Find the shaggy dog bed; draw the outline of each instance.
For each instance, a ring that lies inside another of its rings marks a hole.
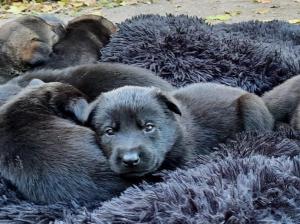
[[[215,152],[206,156],[201,156],[192,161],[183,169],[155,174],[162,176],[163,181],[155,184],[144,183],[130,188],[120,196],[109,201],[85,205],[56,203],[52,205],[39,205],[28,202],[6,181],[0,178],[0,223],[152,223],[300,223],[300,133],[295,132],[285,125],[281,125],[276,131],[264,134],[256,133],[240,133],[235,138],[217,147]],[[116,61],[152,69],[175,85],[180,86],[195,82],[204,81],[218,82],[240,87],[257,93],[262,93],[292,76],[299,70],[299,27],[280,22],[267,23],[251,22],[229,25],[209,26],[200,19],[183,16],[176,17],[142,16],[121,23],[119,32],[112,38],[112,42],[102,51],[103,61]]]
[[[264,23],[260,22],[247,22],[230,25],[223,24],[210,27],[204,20],[195,17],[181,16],[175,16],[141,15],[125,21],[119,25],[119,31],[112,38],[108,45],[101,49],[102,61],[117,62],[134,65],[149,69],[176,86],[183,86],[191,83],[207,81],[221,83],[232,86],[239,86],[248,91],[260,94],[300,72],[300,26],[277,21]]]
[[[239,134],[236,139],[222,145],[212,155],[199,157],[187,165],[186,169],[162,173],[164,181],[153,185],[145,183],[137,187],[131,187],[120,196],[102,204],[95,204],[88,208],[73,204],[38,205],[27,202],[18,196],[13,188],[3,180],[0,184],[0,223],[48,223],[52,221],[59,223],[240,223],[300,223],[300,134],[287,129],[267,134],[247,133]]]

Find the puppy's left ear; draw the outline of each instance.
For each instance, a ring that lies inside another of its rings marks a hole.
[[[76,120],[85,125],[90,125],[92,124],[92,120],[95,114],[98,103],[98,100],[94,100],[93,102],[89,103],[84,98],[80,98],[70,102],[68,106],[67,107],[67,111],[72,113],[73,117],[75,117]]]
[[[156,90],[155,94],[158,100],[164,104],[168,109],[174,113],[179,115],[181,116],[182,114],[179,108],[175,102],[176,101],[172,98],[174,97],[169,96],[168,93],[163,92],[159,90]]]
[[[30,87],[35,86],[40,86],[46,83],[39,79],[33,79],[29,82],[28,86]]]
[[[83,124],[85,123],[88,117],[88,112],[89,104],[86,99],[82,98],[77,98],[68,103],[68,104],[65,109],[67,113],[70,113],[72,118],[78,121]]]

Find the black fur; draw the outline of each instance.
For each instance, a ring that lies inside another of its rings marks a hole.
[[[19,136],[16,141],[21,145],[25,143],[27,147],[37,147],[36,152],[37,158],[47,164],[47,156],[40,158],[38,154],[47,150],[55,152],[61,148],[60,145],[66,145],[64,149],[70,151],[62,151],[61,158],[66,157],[70,157],[69,153],[75,152],[75,157],[73,163],[74,171],[68,161],[61,160],[57,167],[57,171],[62,166],[71,167],[67,171],[59,174],[65,179],[60,182],[65,183],[66,188],[60,191],[56,188],[51,191],[47,189],[48,195],[44,195],[40,192],[38,187],[45,188],[43,180],[36,180],[35,193],[25,191],[28,187],[22,182],[17,182],[12,179],[11,173],[4,176],[14,183],[20,191],[31,200],[45,202],[53,202],[61,200],[66,200],[75,199],[86,201],[90,200],[94,197],[102,200],[107,199],[125,187],[120,179],[120,185],[116,185],[116,191],[112,187],[110,193],[106,192],[108,185],[116,183],[107,170],[102,172],[91,160],[93,152],[98,159],[100,152],[95,153],[96,148],[99,152],[101,150],[95,146],[96,142],[86,142],[92,139],[96,140],[91,130],[76,125],[73,121],[83,124],[86,115],[83,113],[84,105],[78,109],[76,115],[71,111],[67,110],[67,100],[63,97],[72,98],[72,94],[67,91],[69,87],[63,91],[63,83],[60,87],[61,93],[54,87],[54,93],[44,90],[34,94],[29,94],[26,99],[19,100],[22,104],[17,106],[12,105],[13,111],[5,111],[5,115],[10,117],[11,120],[6,118],[4,120],[10,124],[15,124],[21,126],[8,128],[6,123],[1,125],[4,139],[6,135],[11,136]],[[1,87],[6,91],[10,87],[12,95],[14,95],[29,84],[34,82],[37,77],[44,81],[49,82],[57,81],[71,84],[88,95],[93,99],[101,93],[125,85],[157,86],[166,90],[171,90],[172,88],[168,83],[153,75],[148,71],[130,66],[117,64],[102,63],[97,65],[93,65],[79,66],[62,70],[45,70],[29,73],[12,80]],[[95,150],[88,155],[86,160],[90,167],[86,167],[83,162],[80,168],[92,171],[95,170],[96,175],[103,175],[103,179],[98,178],[100,181],[89,187],[89,183],[85,183],[84,177],[78,176],[76,165],[77,159],[85,155],[79,155],[76,158],[78,148],[74,147],[74,142],[86,145],[81,146],[80,150]],[[58,118],[47,115],[43,115],[44,112],[39,109],[40,105],[30,105],[30,101],[35,102],[36,98],[46,104],[42,106],[50,109]],[[73,176],[74,179],[82,179],[83,186],[79,184],[78,188],[84,187],[84,191],[79,189],[80,193],[76,192],[76,184],[72,183],[72,178],[67,176]],[[66,134],[66,128],[61,127],[67,122],[63,119],[69,119],[74,123]],[[56,96],[55,105],[48,105],[49,98],[53,98],[53,95]],[[0,91],[4,103],[8,98],[8,92],[2,93]],[[60,133],[61,142],[56,143],[56,135]],[[31,174],[24,170],[23,176],[27,174],[29,179]],[[9,143],[7,147],[13,147],[13,143]],[[101,188],[98,186],[102,179],[103,181]],[[106,182],[106,178],[111,180],[112,183]],[[33,161],[28,161],[29,167]],[[10,105],[12,99],[6,104]],[[14,115],[19,119],[13,119]],[[104,160],[99,162],[104,164]],[[54,187],[49,184],[49,188]],[[30,121],[31,125],[27,126]],[[41,144],[37,144],[40,140]],[[15,147],[19,147],[18,143]],[[67,195],[66,191],[70,191]],[[41,137],[36,138],[36,135]],[[27,133],[23,135],[20,133]]]
[[[90,202],[94,200],[107,200],[124,190],[129,184],[118,177],[110,170],[106,159],[102,154],[97,142],[95,133],[89,129],[78,125],[72,120],[73,116],[81,120],[79,112],[87,103],[84,95],[70,85],[58,83],[50,83],[39,86],[27,87],[0,107],[0,159],[1,175],[12,183],[25,198],[31,201],[42,203],[51,203],[61,201],[67,201]]]
[[[53,69],[64,68],[69,66],[73,66],[83,64],[95,63],[99,60],[100,56],[99,49],[100,49],[107,44],[110,38],[111,34],[115,32],[116,28],[113,23],[106,19],[100,16],[92,15],[84,15],[76,18],[70,21],[66,27],[65,35],[53,48],[53,52],[50,57],[50,60],[40,66],[35,67],[35,69],[39,69],[46,68]]]
[[[120,174],[127,176],[142,176],[160,169],[173,169],[181,166],[196,154],[205,154],[212,151],[213,147],[231,137],[237,132],[258,130],[262,131],[272,131],[274,122],[273,118],[264,103],[259,97],[238,88],[234,88],[218,84],[204,83],[191,85],[181,89],[175,90],[171,93],[163,92],[156,88],[142,87],[123,87],[102,94],[91,105],[89,109],[92,113],[87,120],[99,136],[101,148],[109,159],[111,169]]]
[[[288,156],[294,157],[300,153],[299,135],[293,134],[290,129],[269,133],[241,134],[238,138],[222,147],[217,156],[213,153],[209,159],[203,157],[191,162],[190,168],[165,174],[165,182],[154,185],[144,184],[139,187],[130,188],[122,197],[106,202],[103,206],[98,203],[93,203],[95,210],[89,210],[74,203],[70,204],[38,205],[24,200],[17,192],[15,188],[2,178],[0,180],[0,220],[4,223],[46,223],[51,222],[66,223],[202,223],[299,223],[299,165],[298,159],[293,158],[289,161]],[[117,61],[122,59],[129,64],[134,63],[141,67],[150,68],[158,74],[167,77],[177,85],[184,85],[188,82],[209,81],[223,82],[233,86],[237,85],[252,92],[262,93],[298,73],[299,37],[299,26],[275,21],[264,23],[251,21],[238,24],[220,24],[221,29],[228,27],[226,37],[236,36],[241,40],[245,40],[245,45],[239,45],[235,48],[220,37],[220,42],[210,41],[202,41],[202,33],[198,29],[204,26],[199,19],[182,16],[166,19],[155,16],[145,16],[145,22],[141,20],[134,26],[129,20],[121,24],[120,35],[116,34],[112,44],[104,51],[110,52],[105,59]],[[245,55],[235,60],[226,60],[236,55],[230,53],[226,46],[232,47],[233,52],[245,50]],[[128,39],[123,45],[117,38],[123,39],[128,33]],[[199,54],[203,60],[194,60],[193,53]],[[209,48],[216,46],[217,51],[206,51],[205,45]],[[214,158],[220,158],[217,165],[218,169],[214,169]],[[157,47],[152,48],[152,43],[156,44],[158,40],[162,40],[161,44]],[[188,46],[185,41],[195,37]],[[230,66],[229,73],[221,68]],[[252,42],[257,42],[253,48],[248,48]],[[190,29],[190,35],[185,33],[183,29]],[[165,42],[162,37],[170,32]],[[185,61],[180,61],[185,56],[191,58]],[[168,21],[165,26],[160,20]],[[167,53],[171,60],[165,60]],[[141,37],[150,39],[144,42]],[[212,38],[220,33],[214,32]],[[259,55],[251,60],[252,55]],[[166,54],[158,58],[164,51]],[[247,38],[251,39],[248,46]],[[270,43],[265,45],[261,41]],[[155,26],[154,32],[150,29]],[[158,36],[153,37],[152,32]],[[274,156],[279,158],[269,159]],[[197,49],[193,50],[196,45]]]
[[[33,79],[36,78],[46,82],[60,82],[72,85],[84,93],[91,99],[95,99],[99,94],[125,85],[148,86],[154,86],[165,90],[169,90],[173,89],[171,85],[147,70],[132,66],[115,63],[100,63],[93,65],[94,64],[77,66],[59,70],[43,70],[30,72],[13,80],[9,83],[16,83],[24,87]]]

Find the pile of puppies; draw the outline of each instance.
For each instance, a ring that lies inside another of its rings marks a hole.
[[[90,63],[96,63],[100,57],[99,49],[108,43],[111,34],[115,32],[116,28],[113,23],[102,17],[91,15],[86,15],[78,17],[70,21],[66,25],[54,16],[45,15],[41,17],[29,16],[24,16],[8,22],[0,28],[0,83],[4,83],[10,79],[21,74],[26,71],[37,69],[49,68],[54,69],[76,65]]]
[[[132,184],[136,184],[143,180],[152,180],[151,174],[164,169],[173,169],[183,166],[197,155],[210,153],[216,145],[243,131],[273,131],[276,122],[290,122],[296,130],[300,130],[300,76],[294,77],[266,94],[262,98],[241,89],[213,83],[205,83],[193,84],[177,90],[165,81],[146,70],[127,65],[108,63],[97,63],[99,49],[108,42],[111,34],[115,31],[115,27],[102,17],[86,16],[71,21],[66,28],[58,21],[50,18],[23,17],[6,25],[17,26],[26,24],[26,32],[30,29],[35,30],[41,22],[48,29],[42,34],[31,32],[39,37],[29,37],[30,46],[26,39],[16,38],[10,46],[8,40],[3,40],[3,49],[7,49],[5,58],[15,58],[19,67],[40,70],[31,71],[14,78],[7,73],[1,76],[6,83],[0,86],[0,161],[1,175],[11,182],[25,198],[34,202],[47,203],[72,200],[87,202],[94,200],[106,200],[118,194]],[[13,64],[8,64],[9,69],[16,70]],[[24,32],[18,27],[15,32]],[[50,34],[54,36],[49,39]]]

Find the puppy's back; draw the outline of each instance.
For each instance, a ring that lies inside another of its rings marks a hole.
[[[156,76],[151,72],[145,69],[123,64],[115,63],[100,63],[96,64],[82,65],[59,70],[43,70],[30,72],[11,81],[11,82],[21,84],[19,85],[25,86],[34,78],[40,79],[45,82],[60,82],[72,85],[94,100],[100,93],[109,91],[126,85],[145,86],[152,86],[157,87],[163,90],[172,90],[173,88],[168,82]]]
[[[188,86],[178,90],[173,91],[173,96],[184,106],[186,110],[191,112],[192,119],[192,123],[188,124],[191,128],[199,126],[197,131],[204,145],[214,145],[210,142],[222,142],[227,138],[238,132],[245,131],[252,131],[256,130],[261,131],[268,131],[273,129],[274,122],[272,116],[262,100],[257,96],[241,89],[213,83],[200,83]],[[183,122],[191,120],[189,117],[183,117]]]

